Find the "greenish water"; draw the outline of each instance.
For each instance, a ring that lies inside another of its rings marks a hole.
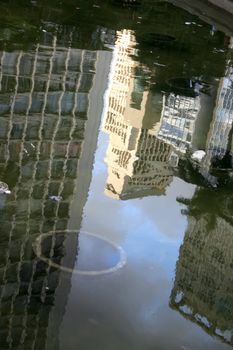
[[[144,1],[126,5],[119,1],[49,1],[2,1],[0,5],[0,349],[97,350],[121,349],[130,350],[214,350],[231,349],[233,344],[233,157],[233,90],[232,37],[206,13],[197,17],[179,6],[163,1]]]

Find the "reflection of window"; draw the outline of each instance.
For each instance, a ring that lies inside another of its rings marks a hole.
[[[76,178],[77,167],[78,161],[77,159],[69,159],[66,164],[66,176],[69,177]]]
[[[46,112],[49,113],[56,113],[58,109],[58,105],[60,94],[58,93],[49,93],[47,97]]]
[[[66,114],[70,114],[72,111],[74,103],[74,93],[66,92],[65,92],[62,99],[61,104],[61,112],[63,115]]]
[[[1,122],[0,123],[1,123],[0,134],[0,138],[4,138],[3,139],[7,137],[8,129],[8,121],[4,119],[1,118]]]
[[[32,101],[30,111],[30,113],[40,113],[42,109],[43,105],[43,95],[40,93],[34,93],[32,97]]]
[[[11,132],[11,138],[14,139],[20,139],[22,136],[23,131],[24,127],[24,124],[22,123],[16,123],[14,124],[13,124]]]
[[[54,147],[53,152],[54,158],[60,158],[65,157],[67,150],[67,143],[63,143],[59,142],[59,143],[54,144]]]
[[[79,93],[77,97],[77,111],[80,112],[85,112],[87,111],[88,101],[88,95],[85,93]]]
[[[14,108],[14,112],[18,114],[25,113],[27,111],[29,100],[28,96],[22,95],[20,95],[16,97]]]
[[[110,191],[115,194],[117,194],[117,193],[113,185],[111,184],[107,184],[106,187],[106,189]]]
[[[4,98],[4,100],[2,96],[1,95],[0,104],[0,115],[3,115],[9,113],[10,109],[10,102],[9,100]]]
[[[14,75],[16,73],[17,61],[19,53],[15,52],[5,52],[4,59],[3,68],[4,66],[4,74],[9,75]]]
[[[54,160],[52,166],[52,176],[53,178],[57,178],[62,177],[64,172],[63,170],[64,166],[64,162],[61,160]]]
[[[40,76],[40,75],[44,74],[48,74],[49,63],[48,59],[42,56],[38,58],[36,69],[36,75]]]
[[[37,164],[36,177],[38,179],[43,179],[47,177],[48,169],[48,162],[47,160],[45,161],[41,161]]]
[[[37,139],[39,136],[39,129],[41,121],[39,120],[30,120],[28,123],[26,135],[26,138],[30,140],[33,139]]]
[[[141,80],[137,78],[135,79],[134,80],[134,87],[133,91],[131,95],[131,107],[132,107],[139,110],[141,109],[141,104],[143,97],[143,90],[144,92],[142,85],[140,81]]]
[[[79,91],[86,92],[88,92],[90,90],[92,83],[93,78],[93,74],[88,73],[87,75],[87,73],[83,73],[82,76],[80,84]]]

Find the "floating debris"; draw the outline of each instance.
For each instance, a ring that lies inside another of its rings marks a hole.
[[[224,49],[220,49],[214,48],[213,53],[223,53],[226,51]]]
[[[201,162],[204,157],[206,154],[206,152],[202,150],[198,150],[196,151],[192,154],[191,159],[192,159],[196,161]]]
[[[166,65],[158,62],[154,62],[154,65],[164,67],[166,67]]]
[[[62,200],[63,199],[62,196],[57,196],[53,195],[49,197],[51,200],[58,202]]]
[[[0,181],[0,194],[11,194],[11,191],[9,190],[9,186],[5,183]]]

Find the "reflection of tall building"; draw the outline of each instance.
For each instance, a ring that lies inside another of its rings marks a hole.
[[[167,96],[164,95],[164,102],[160,125],[158,135],[159,138],[163,140],[167,143],[172,145],[176,150],[184,154],[192,144],[192,140],[194,135],[196,118],[198,113],[200,109],[200,100],[199,96],[195,97],[191,97],[178,95],[172,93]]]
[[[106,156],[106,161],[108,165],[108,178],[105,192],[109,195],[121,199],[126,198],[154,193],[162,193],[171,180],[171,173],[168,162],[171,152],[171,147],[156,138],[153,123],[150,119],[150,94],[141,87],[139,76],[135,74],[139,68],[132,56],[136,54],[133,32],[129,30],[124,30],[117,33],[117,37],[113,53],[113,57],[108,96],[108,102],[103,126],[103,130],[110,135],[109,144]]]
[[[131,151],[118,148],[110,143],[109,146],[106,157],[106,161],[108,165],[108,176],[106,188],[106,193],[116,198],[126,199],[134,196],[139,197],[154,194],[163,194],[166,188],[170,183],[172,179],[172,173],[168,162],[171,154],[171,150],[169,146],[157,139],[155,135],[151,134],[147,129],[141,129],[137,141],[136,139],[135,149]]]
[[[166,81],[169,92],[157,92],[153,94],[145,88],[145,76],[149,74],[145,67],[139,66],[134,58],[137,54],[135,40],[133,32],[129,30],[118,31],[113,52],[112,68],[109,80],[108,100],[103,127],[103,130],[110,135],[106,159],[108,166],[108,175],[106,193],[116,198],[126,198],[155,193],[163,193],[166,187],[171,182],[172,172],[170,166],[181,166],[180,157],[186,162],[186,155],[198,150],[203,152],[197,152],[198,156],[202,155],[202,159],[195,159],[194,164],[205,178],[209,180],[213,178],[210,174],[210,166],[215,158],[220,158],[224,156],[230,145],[232,119],[231,114],[231,107],[232,73],[230,69],[218,91],[217,102],[218,106],[213,114],[217,89],[217,82],[207,83],[195,78],[172,78]],[[141,141],[148,137],[148,142],[144,141],[144,154],[139,150]],[[153,99],[157,104],[156,108],[153,107]],[[163,163],[158,163],[160,158],[163,158]],[[144,157],[150,152],[151,157]],[[162,148],[166,150],[162,156]],[[154,146],[147,146],[152,142]],[[150,147],[149,152],[146,146]]]
[[[1,52],[0,93],[0,168],[1,180],[9,184],[12,194],[3,199],[1,207],[0,284],[1,324],[0,347],[5,349],[17,347],[21,344],[28,349],[45,349],[49,327],[49,316],[55,300],[55,292],[61,283],[60,272],[35,258],[32,244],[41,233],[54,232],[71,228],[80,229],[82,208],[78,217],[73,218],[72,199],[76,196],[77,188],[76,179],[83,157],[90,168],[85,168],[86,176],[89,180],[92,167],[93,145],[88,149],[88,155],[83,153],[83,138],[87,136],[85,125],[92,126],[88,118],[92,103],[89,96],[99,94],[93,91],[93,80],[98,59],[98,53],[94,51],[82,50],[57,45],[57,40],[54,35],[51,44],[38,44],[34,51]],[[63,241],[53,233],[47,242],[46,250],[56,263],[60,263],[64,256]],[[80,205],[84,205],[89,184],[87,180],[82,186],[82,193],[80,193]],[[77,246],[73,246],[68,263],[71,268],[74,263]],[[98,127],[93,130],[92,140],[97,138]],[[94,124],[101,120],[95,114]],[[59,309],[65,308],[65,303]],[[51,199],[54,195],[56,200]]]
[[[194,96],[184,96],[179,94],[171,93],[163,96],[163,109],[161,115],[161,121],[157,124],[158,134],[158,138],[171,145],[177,153],[177,159],[188,151],[192,152],[198,150],[203,150],[205,155],[203,158],[198,160],[200,164],[200,172],[211,184],[216,185],[218,179],[211,174],[212,167],[219,166],[222,160],[226,168],[232,167],[232,135],[233,111],[232,107],[233,95],[232,82],[233,80],[232,67],[228,66],[225,77],[220,80],[219,86],[217,91],[215,84],[209,85],[190,81],[193,91]],[[187,84],[188,80],[182,79],[173,79],[171,87],[181,90],[180,84]],[[185,88],[191,92],[190,88]]]
[[[231,209],[232,201],[232,197],[226,197],[226,194],[213,193],[214,198],[213,203],[207,203],[206,199],[211,190],[206,190],[208,194],[203,190],[198,190],[194,197],[190,202],[188,225],[183,244],[180,249],[180,253],[176,268],[176,274],[174,286],[171,294],[170,305],[184,316],[201,326],[206,331],[212,335],[216,335],[229,344],[233,345],[233,306],[232,289],[233,249],[233,223]],[[205,204],[205,209],[201,206]],[[199,191],[203,191],[202,195]]]
[[[216,103],[216,106],[214,111],[213,118],[208,135],[207,139],[206,148],[206,154],[201,168],[201,172],[211,183],[215,184],[217,180],[214,176],[210,175],[210,171],[213,163],[213,161],[221,161],[225,156],[227,151],[231,152],[233,157],[233,151],[232,146],[233,140],[232,136],[233,114],[233,67],[228,67],[224,79],[223,77],[220,81]]]

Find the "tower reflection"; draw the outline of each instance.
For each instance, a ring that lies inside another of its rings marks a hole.
[[[109,143],[105,159],[108,166],[108,176],[105,193],[114,198],[122,199],[164,194],[174,175],[181,174],[180,168],[187,168],[190,164],[193,172],[199,174],[202,182],[214,186],[219,185],[219,177],[212,174],[224,161],[228,157],[227,173],[232,170],[232,107],[231,103],[232,83],[232,69],[230,59],[226,63],[227,67],[224,77],[218,82],[207,83],[195,78],[172,78],[166,81],[166,91],[151,88],[151,71],[148,66],[138,62],[138,48],[134,31],[124,29],[116,33],[116,38],[113,47],[113,55],[103,127],[103,131],[109,134]],[[162,84],[158,73],[158,85]],[[163,47],[164,52],[169,48]]]
[[[170,299],[170,306],[187,318],[201,326],[206,331],[210,334],[220,337],[223,341],[233,345],[232,336],[233,328],[232,307],[233,309],[232,290],[232,281],[233,255],[232,251],[233,239],[233,227],[232,206],[233,202],[232,193],[226,190],[217,193],[214,189],[206,206],[207,198],[206,194],[207,190],[201,188],[196,190],[194,197],[190,200],[178,199],[188,207],[183,211],[188,217],[188,225],[180,252],[176,268],[176,275],[174,285]]]
[[[78,250],[78,232],[81,224],[83,207],[87,198],[102,106],[96,107],[95,97],[102,96],[105,86],[111,54],[72,48],[72,31],[65,30],[65,35],[45,33],[43,40],[32,49],[27,51],[19,50],[1,52],[0,95],[0,178],[10,186],[11,194],[0,194],[0,217],[1,231],[0,254],[0,282],[1,324],[0,345],[1,349],[9,349],[21,345],[28,349],[59,348],[57,333],[62,319],[70,287],[70,278],[57,269],[37,258],[33,249],[33,243],[42,234],[50,233],[42,247],[51,261],[59,265],[64,265],[72,270],[75,263]],[[103,81],[97,83],[96,75],[101,74]],[[76,230],[77,234],[69,236],[69,230]],[[85,176],[85,181],[80,182]]]

